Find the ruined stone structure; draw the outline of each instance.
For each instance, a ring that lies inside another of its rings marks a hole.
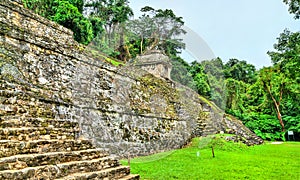
[[[81,179],[139,179],[139,175],[131,175],[129,166],[121,166],[118,160],[115,156],[110,156],[106,149],[97,148],[88,140],[79,137],[80,128],[78,122],[72,122],[64,117],[60,113],[60,118],[55,118],[54,112],[55,106],[66,102],[59,100],[62,97],[55,97],[56,92],[61,91],[54,85],[46,86],[49,82],[46,72],[39,72],[36,81],[31,81],[29,77],[33,75],[30,71],[36,70],[37,66],[44,66],[43,62],[38,60],[45,58],[45,61],[49,61],[48,57],[54,54],[62,53],[67,53],[71,54],[71,51],[63,52],[63,44],[55,45],[56,41],[61,41],[68,42],[72,37],[72,32],[33,14],[29,11],[22,8],[19,1],[0,1],[0,113],[0,180],[7,180],[34,179],[66,179],[70,180]],[[59,34],[63,35],[59,39],[49,38]],[[23,71],[22,66],[27,66],[27,72]],[[69,65],[62,62],[57,62],[66,67]],[[52,71],[51,75],[56,77],[56,73]],[[27,62],[22,60],[26,58]]]
[[[239,121],[229,116],[225,116],[215,105],[188,88],[180,85],[168,79],[158,78],[144,70],[131,66],[116,67],[106,64],[102,56],[92,56],[91,50],[80,45],[73,40],[71,31],[45,19],[20,6],[12,0],[1,0],[0,5],[0,121],[1,152],[0,167],[0,179],[19,177],[25,175],[34,179],[38,176],[49,177],[49,179],[60,178],[67,176],[103,177],[118,178],[124,176],[129,179],[139,177],[129,174],[129,167],[119,166],[118,162],[102,150],[94,149],[94,147],[105,149],[111,154],[115,154],[119,156],[127,156],[144,155],[179,148],[185,145],[193,136],[208,135],[222,131],[235,134],[241,137],[246,144],[259,144],[263,141],[248,129]],[[79,140],[78,136],[92,141],[93,145],[85,140]],[[78,175],[78,169],[84,173]],[[81,154],[85,154],[80,160]]]
[[[157,50],[150,50],[152,51],[148,51],[144,54],[137,57],[135,61],[135,65],[147,71],[157,77],[161,77],[165,78],[170,79],[170,75],[172,67],[171,61],[170,60],[168,56],[164,55],[161,51]]]

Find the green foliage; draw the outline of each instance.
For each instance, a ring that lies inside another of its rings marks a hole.
[[[299,32],[293,33],[287,30],[284,30],[277,39],[279,41],[274,46],[274,51],[268,53],[270,56],[274,65],[270,67],[265,67],[260,70],[253,73],[253,69],[244,62],[233,59],[226,63],[224,71],[226,77],[227,91],[227,96],[226,112],[238,117],[253,131],[264,139],[273,140],[284,140],[285,132],[280,132],[280,124],[284,130],[292,130],[299,133],[300,95],[299,91],[300,85],[300,71],[299,67],[300,47],[300,36]],[[251,72],[249,77],[249,72]]]
[[[288,6],[289,4],[289,12],[296,15],[293,17],[296,19],[299,19],[300,17],[300,0],[283,0],[283,2],[287,4]]]
[[[246,93],[249,86],[249,85],[242,81],[236,80],[231,78],[227,78],[225,81],[226,89],[226,107],[227,109],[231,109],[238,110],[242,112],[246,111],[245,107],[244,106],[244,102],[247,98],[245,94]]]
[[[87,19],[79,12],[78,8],[73,5],[67,1],[60,1],[62,0],[58,1],[57,7],[53,7],[56,11],[55,15],[51,17],[52,20],[70,29],[74,32],[74,39],[79,42],[86,45],[87,44],[93,39],[93,28],[91,22]]]
[[[151,34],[155,29],[156,28],[152,18],[148,16],[143,15],[137,19],[131,20],[126,23],[126,28],[127,36],[129,41],[128,43],[130,47],[129,48],[130,52],[134,58],[136,55],[141,54],[147,49],[145,48],[150,46],[151,36]]]
[[[98,49],[93,49],[93,46],[89,46],[84,50],[86,50],[86,54],[87,53],[94,58],[97,59],[105,61],[110,64],[114,66],[123,66],[124,64],[124,63],[119,61],[119,60],[112,58],[108,57],[102,53],[97,50]]]
[[[251,64],[249,64],[245,61],[240,61],[237,59],[230,59],[224,66],[224,74],[226,79],[229,78],[236,79],[234,80],[242,81],[246,83],[251,83],[255,82],[256,72],[255,66]]]
[[[84,17],[82,13],[83,9],[83,0],[23,0],[24,6],[32,10],[36,13],[60,24],[67,28],[71,29],[74,33],[74,39],[79,42],[83,44],[88,44],[93,38],[93,27],[90,21]]]
[[[241,61],[237,59],[230,59],[227,63],[223,64],[222,60],[218,58],[208,61],[202,61],[200,65],[197,63],[193,63],[188,67],[188,73],[193,79],[194,88],[198,93],[207,97],[216,104],[230,114],[236,116],[244,122],[251,130],[255,132],[264,139],[273,140],[284,140],[285,132],[280,132],[280,125],[282,130],[292,130],[299,133],[300,95],[300,63],[299,59],[300,55],[300,32],[293,33],[285,29],[277,39],[278,41],[274,46],[275,51],[268,52],[274,65],[269,67],[265,67],[257,71],[254,66],[245,61]],[[153,11],[153,8],[147,7],[143,11]],[[180,66],[175,66],[177,75],[178,70]],[[187,77],[181,74],[180,77]],[[174,74],[174,78],[179,77]],[[187,70],[182,68],[185,73]],[[182,66],[185,67],[181,61]]]
[[[172,10],[168,9],[163,10],[161,9],[156,10],[152,7],[146,6],[140,10],[145,13],[138,19],[130,21],[126,24],[127,28],[127,31],[135,44],[139,48],[141,55],[145,50],[149,50],[158,49],[164,51],[169,57],[176,56],[185,46],[181,39],[175,38],[186,32],[183,29],[184,21],[183,23],[182,17],[177,17]]]
[[[123,62],[119,62],[118,60],[106,57],[105,56],[105,60],[109,63],[115,66],[120,66],[125,64]]]
[[[124,30],[125,28],[123,24],[133,15],[133,11],[129,6],[127,0],[96,0],[88,3],[86,5],[90,12],[89,17],[90,15],[92,21],[94,32],[95,37],[93,46],[97,45],[99,50],[111,57],[117,57],[125,61],[131,56],[128,53],[125,40],[126,40]]]
[[[286,122],[287,131],[288,130],[293,131],[297,133],[300,133],[300,123],[299,118],[300,120],[300,115],[296,115],[298,116],[284,116],[283,118]]]
[[[51,0],[23,0],[24,7],[32,10],[37,14],[38,14],[49,19],[51,19],[49,18],[55,14],[55,9],[53,9],[54,6],[58,6],[55,4],[58,2]]]
[[[259,136],[265,140],[273,140],[271,141],[278,140],[283,140],[282,132],[280,132],[280,126],[275,116],[265,114],[259,115],[254,114],[250,114],[249,118],[248,116],[248,121],[245,121],[245,125],[251,129]]]
[[[187,86],[193,89],[195,89],[193,78],[191,74],[189,72],[191,68],[189,64],[182,59],[183,58],[176,56],[172,56],[174,57],[171,57],[172,68],[171,73],[171,79],[182,84],[183,85]]]
[[[74,39],[79,42],[86,45],[90,43],[92,40],[94,36],[93,35],[93,30],[92,25],[88,19],[84,18],[80,19],[75,19],[74,22],[74,27],[71,29],[74,33]]]
[[[206,97],[209,97],[210,95],[211,90],[209,84],[208,77],[204,71],[204,67],[199,63],[195,61],[191,63],[191,67],[189,72],[193,78],[193,81],[195,85],[196,91],[200,94]]]
[[[51,20],[52,19],[60,24],[64,26],[73,26],[69,23],[73,23],[73,20],[81,16],[82,14],[78,11],[77,7],[74,6],[67,1],[55,1],[57,2],[56,6],[55,6],[51,8],[55,10],[55,14],[51,16]]]
[[[207,74],[207,78],[209,83],[210,89],[210,100],[212,100],[216,105],[222,109],[225,109],[226,103],[225,79],[223,69],[224,69],[224,65],[221,59],[220,58],[216,58],[209,61],[202,61],[201,64],[204,68],[204,72]]]
[[[297,83],[300,84],[300,60],[299,62],[300,54],[300,32],[297,32],[293,33],[286,29],[283,33],[282,32],[278,38],[277,37],[278,42],[274,45],[274,49],[277,51],[268,52],[274,65],[278,66],[282,72],[283,73],[291,80],[293,80]]]
[[[100,34],[104,32],[104,28],[103,27],[104,23],[101,18],[94,16],[89,16],[89,18],[88,18],[92,25],[93,31],[93,36],[96,37]]]
[[[263,87],[259,81],[257,81],[253,84],[250,84],[247,89],[244,95],[245,95],[245,98],[243,102],[243,106],[247,109],[246,112],[253,112],[270,114],[271,113],[270,108],[270,102],[266,97],[267,95]]]
[[[89,15],[95,16],[101,18],[105,23],[105,28],[108,34],[109,33],[110,33],[112,29],[109,29],[114,25],[127,21],[129,17],[133,15],[133,11],[132,10],[129,6],[127,0],[95,0],[91,2],[86,4],[85,6],[91,8],[91,14]]]
[[[77,7],[78,10],[82,15],[83,11],[84,5],[84,0],[68,0],[70,4],[71,4],[76,7]]]
[[[98,51],[107,55],[107,56],[114,57],[120,53],[116,51],[116,45],[118,40],[115,36],[113,39],[108,40],[107,36],[108,36],[105,31],[104,32],[98,33],[98,35],[93,39],[92,43],[89,44],[89,46]]]

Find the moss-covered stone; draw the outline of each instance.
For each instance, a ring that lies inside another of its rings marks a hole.
[[[136,112],[145,114],[150,113],[157,113],[151,111],[151,106],[154,102],[151,102],[151,97],[156,96],[162,97],[161,101],[160,103],[158,99],[156,103],[158,107],[162,104],[166,103],[166,106],[162,113],[165,115],[165,118],[175,119],[178,118],[174,103],[179,103],[178,97],[178,93],[176,89],[171,87],[171,84],[164,80],[156,77],[151,74],[147,74],[138,79],[139,83],[140,82],[139,84],[135,84],[132,86],[131,107],[134,110],[136,110]]]

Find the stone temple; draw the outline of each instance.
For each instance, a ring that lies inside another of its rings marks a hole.
[[[73,38],[73,32],[24,8],[21,0],[0,0],[0,180],[40,179],[139,179],[139,175],[130,174],[130,167],[121,165],[118,159],[151,154],[180,148],[185,146],[194,137],[211,135],[221,132],[232,134],[240,138],[247,145],[262,144],[263,140],[258,137],[246,127],[237,119],[229,115],[224,116],[224,112],[213,103],[198,94],[191,89],[170,80],[171,65],[169,59],[162,53],[158,51],[150,51],[137,58],[136,64],[144,69],[137,68],[133,65],[118,67],[105,63],[107,59],[91,56],[85,51],[85,47],[77,43]]]
[[[171,61],[170,61],[169,57],[164,54],[163,53],[162,51],[158,50],[150,50],[152,51],[148,51],[142,55],[141,55],[136,58],[135,65],[147,71],[157,77],[160,77],[170,79],[170,75],[172,67]]]

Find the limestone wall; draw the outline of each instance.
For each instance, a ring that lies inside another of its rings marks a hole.
[[[95,57],[88,55],[89,50],[73,40],[71,31],[32,13],[12,1],[2,0],[0,6],[0,116],[14,115],[15,116],[50,117],[58,119],[64,119],[78,122],[81,129],[81,135],[92,140],[97,146],[110,149],[111,153],[122,155],[129,153],[135,155],[147,154],[181,147],[187,143],[192,136],[213,133],[224,131],[241,134],[245,139],[251,140],[255,143],[262,143],[258,138],[238,121],[228,117],[224,119],[221,112],[216,107],[214,108],[192,91],[171,81],[163,80],[134,67],[114,67],[104,62],[101,56]]]

